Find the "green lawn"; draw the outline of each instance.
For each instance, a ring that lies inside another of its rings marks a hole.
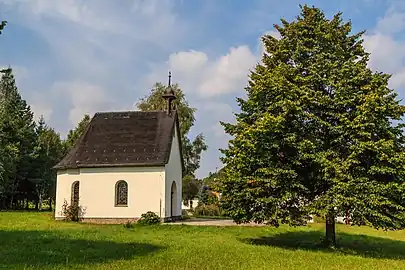
[[[120,225],[88,225],[53,221],[49,213],[19,212],[0,212],[0,269],[279,269],[393,269],[405,269],[405,241],[405,232],[384,232],[371,229],[339,225],[337,229],[340,243],[342,247],[336,250],[327,250],[319,248],[317,244],[322,236],[322,223],[300,228],[281,227],[277,229],[266,227],[197,227],[174,225],[163,225],[155,227],[138,227],[127,229]]]

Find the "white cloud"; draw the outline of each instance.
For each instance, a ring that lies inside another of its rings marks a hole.
[[[241,90],[247,85],[249,71],[257,62],[257,58],[250,50],[248,46],[238,46],[230,49],[229,53],[215,61],[212,66],[208,68],[207,72],[203,80],[198,89],[200,93],[203,97],[209,97],[221,94],[225,94]]]
[[[151,49],[160,50],[168,49],[181,39],[186,28],[184,23],[177,17],[172,0],[141,0],[121,1],[119,6],[115,1],[95,0],[0,0],[0,4],[9,15],[13,12],[13,23],[22,25],[30,29],[45,41],[49,47],[49,59],[45,59],[41,64],[49,69],[47,73],[52,72],[51,68],[56,66],[62,75],[57,78],[51,76],[46,83],[48,89],[41,89],[41,95],[52,95],[63,103],[70,102],[69,120],[76,125],[78,119],[82,117],[83,113],[91,113],[96,110],[106,109],[102,106],[111,106],[110,97],[105,96],[106,90],[123,92],[122,85],[129,85],[134,78],[130,75],[130,70],[146,51]],[[38,112],[51,116],[52,106],[47,106],[43,103],[34,106]],[[122,81],[123,71],[129,72],[126,81]],[[31,80],[36,80],[35,70],[31,70]],[[22,76],[20,70],[16,70],[19,80]],[[138,98],[135,92],[133,98]],[[126,104],[126,99],[120,101]],[[54,89],[63,89],[58,92]]]
[[[382,32],[388,34],[395,34],[401,31],[402,31],[405,26],[405,14],[403,13],[392,10],[389,10],[385,16],[381,19],[379,20],[377,24],[376,29],[378,32]]]
[[[225,141],[229,140],[231,138],[224,131],[224,127],[220,124],[219,120],[223,122],[229,123],[229,122],[233,123],[235,119],[234,120],[233,114],[234,116],[234,112],[232,108],[229,104],[216,102],[207,102],[209,103],[204,103],[204,106],[200,109],[202,109],[204,114],[209,114],[212,118],[216,120],[216,122],[211,125],[211,130],[213,134],[216,139],[221,139]]]
[[[249,71],[258,62],[258,57],[252,53],[248,46],[233,47],[225,54],[215,59],[209,59],[208,55],[203,52],[193,51],[179,52],[171,54],[167,62],[162,64],[152,65],[153,71],[147,78],[148,85],[165,77],[168,70],[173,71],[174,80],[178,82],[184,91],[192,94],[196,94],[202,98],[210,98],[221,95],[242,91],[247,83]]]
[[[191,51],[174,53],[169,56],[169,62],[170,68],[171,68],[176,71],[187,73],[192,73],[198,71],[205,67],[208,61],[208,57],[204,52],[200,52],[192,50]]]
[[[405,43],[397,38],[395,35],[405,29],[405,12],[401,12],[392,6],[386,13],[385,16],[379,19],[375,28],[364,36],[364,45],[367,51],[371,53],[369,66],[372,70],[393,74],[389,82],[389,87],[400,91],[405,85]]]
[[[35,120],[38,121],[42,114],[42,117],[43,115],[45,121],[48,122],[53,112],[53,108],[52,107],[49,103],[45,103],[40,101],[32,101],[28,100],[28,102],[30,105],[32,111],[33,111]]]
[[[90,84],[91,83],[80,81],[72,81],[68,82],[59,82],[55,83],[52,89],[52,93],[59,95],[67,97],[71,103],[71,108],[69,112],[69,119],[74,126],[83,118],[84,114],[89,114],[91,115],[98,111],[103,110],[107,110],[113,107],[114,103],[114,99],[110,96],[102,86]]]
[[[371,35],[366,35],[364,38],[364,45],[367,51],[371,53],[371,57],[369,65],[373,70],[383,71],[385,72],[394,73],[403,66],[403,62],[405,55],[404,44],[397,41],[391,36],[384,33],[377,32]]]

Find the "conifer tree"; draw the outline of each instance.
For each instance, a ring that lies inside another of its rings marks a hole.
[[[2,143],[8,151],[7,156],[3,162],[7,163],[8,170],[6,188],[8,191],[8,207],[13,207],[16,201],[15,200],[21,190],[28,192],[29,186],[28,180],[33,171],[31,156],[35,141],[35,122],[33,119],[33,114],[29,106],[19,93],[15,81],[11,67],[1,71],[2,75],[0,82],[0,95],[2,116],[0,125],[2,130],[0,132],[2,136]]]
[[[45,123],[43,116],[41,116],[38,123],[36,131],[36,143],[33,156],[34,157],[35,177],[30,180],[34,184],[35,190],[37,208],[42,209],[43,200],[48,199],[50,208],[52,207],[52,201],[54,197],[54,191],[56,180],[56,172],[52,169],[61,159],[63,152],[62,143],[58,134]]]
[[[349,212],[353,225],[366,225],[384,229],[403,229],[405,225],[405,198],[404,171],[405,165],[403,124],[393,124],[405,114],[404,106],[400,105],[395,92],[387,87],[390,76],[384,73],[371,71],[367,66],[369,55],[363,47],[362,32],[352,34],[351,22],[343,22],[340,12],[331,19],[327,19],[322,11],[315,7],[301,6],[301,14],[294,21],[281,20],[282,25],[274,25],[281,37],[264,36],[263,40],[266,50],[262,60],[251,73],[246,99],[237,98],[241,111],[236,117],[236,124],[222,123],[227,133],[233,136],[227,149],[223,150],[227,176],[223,183],[222,203],[225,209],[236,222],[266,222],[277,227],[281,223],[295,226],[305,224],[311,214],[326,217],[325,244],[335,245],[335,217]]]

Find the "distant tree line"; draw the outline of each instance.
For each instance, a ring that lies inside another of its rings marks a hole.
[[[68,132],[67,140],[62,140],[59,134],[52,128],[46,124],[42,115],[36,123],[31,108],[21,96],[16,85],[15,78],[11,68],[1,70],[0,89],[0,209],[27,209],[33,206],[37,209],[41,210],[44,203],[48,204],[50,209],[55,198],[56,184],[56,173],[53,168],[69,150],[72,146],[75,140],[83,131],[84,122],[89,122],[90,118],[87,114],[76,128]]]

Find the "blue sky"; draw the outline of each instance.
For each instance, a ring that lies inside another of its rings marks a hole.
[[[265,33],[276,35],[272,25],[282,18],[290,20],[299,14],[299,4],[310,4],[321,8],[329,17],[339,11],[343,11],[343,17],[352,21],[354,31],[368,30],[364,37],[366,49],[371,53],[370,68],[393,74],[390,85],[402,95],[405,82],[405,2],[396,0],[347,0],[333,1],[263,0],[237,1],[233,0],[118,0],[0,0],[1,19],[9,20],[9,24],[0,38],[0,66],[10,65],[14,68],[18,85],[23,96],[33,108],[36,117],[42,114],[50,125],[64,136],[86,113],[93,114],[98,111],[123,110],[133,109],[137,100],[148,93],[153,84],[158,81],[166,83],[168,70],[173,72],[173,81],[179,83],[185,93],[190,104],[198,109],[192,135],[204,132],[210,149],[204,154],[198,176],[202,177],[221,166],[218,149],[226,147],[229,138],[222,130],[219,121],[233,121],[233,113],[238,109],[234,97],[243,96],[249,70],[259,61],[262,50],[259,38]]]

